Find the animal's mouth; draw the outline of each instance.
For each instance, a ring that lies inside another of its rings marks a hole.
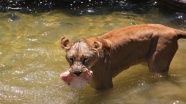
[[[62,72],[60,76],[61,78],[61,79],[69,85],[71,85],[73,83],[81,83],[83,81],[84,82],[88,82],[92,76],[93,74],[94,73],[90,70],[89,70],[85,72],[84,72],[79,75],[77,75],[69,71],[67,71],[63,73]],[[78,82],[76,79],[80,79],[82,80]]]

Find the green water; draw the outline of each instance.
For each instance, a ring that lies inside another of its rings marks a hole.
[[[52,11],[47,13],[35,14],[23,14],[16,12],[12,12],[0,13],[0,104],[182,104],[186,103],[186,59],[186,40],[179,40],[179,48],[171,64],[169,73],[170,77],[166,78],[154,78],[148,71],[147,67],[142,65],[136,65],[125,71],[115,78],[114,79],[114,88],[107,91],[97,91],[93,89],[88,85],[85,89],[79,90],[71,89],[61,81],[59,75],[63,72],[67,70],[68,66],[64,56],[65,54],[60,45],[60,39],[65,36],[69,38],[72,41],[83,38],[100,35],[113,29],[133,24],[152,23],[162,23],[169,26],[173,26],[182,29],[179,25],[175,25],[170,23],[162,22],[164,16],[159,13],[152,12],[142,15],[126,12],[114,12],[110,14],[102,15],[96,15],[78,16],[68,15],[60,11]]]

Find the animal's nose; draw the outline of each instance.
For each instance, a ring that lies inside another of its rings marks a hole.
[[[80,76],[82,73],[82,71],[74,71],[73,73],[78,76]]]

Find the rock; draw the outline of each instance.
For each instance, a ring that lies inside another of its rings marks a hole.
[[[164,4],[163,5],[168,7],[172,9],[175,9],[181,11],[186,12],[186,0],[157,0],[160,4]]]

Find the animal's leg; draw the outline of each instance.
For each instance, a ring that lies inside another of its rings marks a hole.
[[[109,89],[113,87],[112,78],[111,77],[106,79],[104,77],[103,79],[105,80],[94,78],[92,78],[89,82],[90,85],[94,88],[98,90],[105,90]]]
[[[178,45],[177,40],[171,40],[167,41],[164,42],[160,41],[161,42],[157,44],[155,49],[154,52],[151,52],[147,60],[148,65],[150,72],[152,72],[162,75],[160,74],[164,75],[162,74],[168,74],[169,66],[173,57],[175,54],[178,48]]]

